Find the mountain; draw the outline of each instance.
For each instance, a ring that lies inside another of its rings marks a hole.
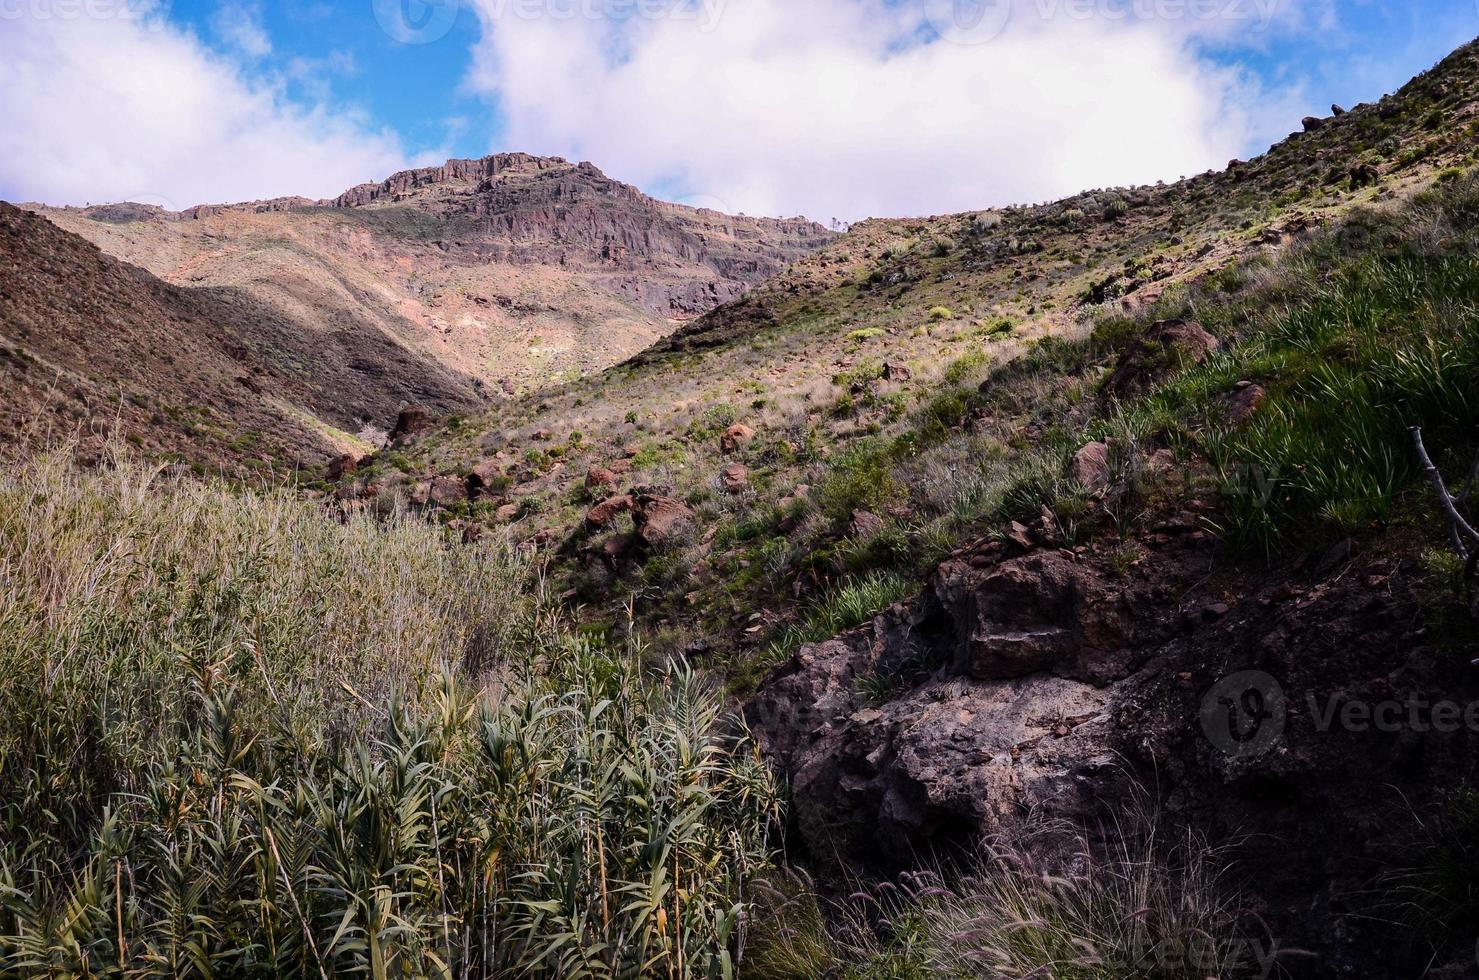
[[[738,217],[657,201],[585,164],[513,153],[399,173],[381,183],[361,185],[325,202],[293,198],[233,205],[197,206],[177,213],[139,205],[35,209],[55,223],[179,286],[238,290],[310,332],[347,324],[373,329],[479,383],[494,397],[529,390],[608,366],[648,346],[679,324],[736,297],[833,237],[811,221]]]
[[[349,972],[796,977],[1472,977],[1479,906],[1479,496],[1479,45],[1468,45],[1381,101],[1310,117],[1263,155],[1168,184],[1098,189],[1044,204],[863,222],[837,237],[801,222],[756,222],[656,203],[584,166],[513,155],[410,172],[338,197],[190,209],[0,210],[4,401],[23,448],[35,425],[113,424],[151,453],[249,471],[291,462],[297,491],[263,495],[137,465],[68,469],[53,456],[0,469],[0,695],[0,797],[7,799],[0,969],[72,971],[187,956],[274,975]],[[389,441],[372,428],[414,400]],[[127,847],[157,837],[202,847]]]
[[[10,366],[36,360],[8,403],[19,416],[36,415],[34,399],[55,400],[54,377],[91,394],[71,399],[61,417],[112,424],[102,408],[117,401],[120,384],[130,405],[117,421],[146,450],[179,453],[203,465],[322,462],[352,448],[364,452],[392,426],[400,408],[412,402],[440,414],[460,412],[611,364],[658,340],[680,323],[735,297],[833,236],[812,222],[737,217],[660,202],[603,175],[594,166],[518,153],[397,174],[384,182],[351,189],[332,202],[296,198],[174,211],[130,203],[79,208],[30,207],[33,219],[6,205],[1,287],[7,291],[5,338],[15,352]],[[209,412],[203,436],[179,419]],[[273,451],[241,450],[263,438]]]

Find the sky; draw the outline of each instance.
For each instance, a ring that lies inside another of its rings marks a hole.
[[[1085,189],[1171,180],[1257,154],[1298,127],[1302,116],[1378,98],[1479,34],[1479,0],[350,0],[0,0],[0,199],[63,204],[136,200],[172,208],[291,195],[326,197],[405,168],[511,150],[586,160],[658,197],[739,213],[835,219],[934,214],[1053,199]]]

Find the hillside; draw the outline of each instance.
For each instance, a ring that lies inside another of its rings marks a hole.
[[[28,976],[409,976],[1093,980],[1475,978],[1479,886],[1479,42],[1377,102],[1310,118],[1262,156],[1170,184],[1090,190],[1065,200],[952,215],[868,220],[837,236],[805,222],[732,218],[656,202],[582,164],[512,154],[409,172],[326,201],[291,199],[167,212],[130,205],[31,212],[0,204],[0,364],[13,436],[0,477],[0,973]],[[29,448],[81,425],[90,458]],[[253,488],[203,471],[260,472]],[[196,477],[158,462],[176,454],[196,463]],[[392,440],[378,433],[410,401]]]
[[[662,618],[712,639],[733,640],[727,615],[770,609],[756,643],[773,631],[772,575],[759,573],[760,549],[783,537],[789,546],[776,554],[788,593],[815,595],[847,570],[820,560],[816,549],[846,540],[853,515],[847,503],[867,504],[879,522],[908,535],[906,548],[940,558],[981,527],[953,516],[957,505],[939,490],[940,479],[962,480],[987,434],[1015,453],[1061,422],[1027,396],[1001,410],[978,411],[970,396],[1000,367],[1028,356],[1051,358],[1057,346],[1176,302],[1243,262],[1265,261],[1362,206],[1390,206],[1470,158],[1476,100],[1474,54],[1466,48],[1394,96],[1309,125],[1261,157],[1170,185],[1092,191],[1064,201],[959,215],[866,221],[749,295],[689,324],[650,349],[599,375],[502,406],[427,437],[393,467],[406,492],[439,476],[496,478],[498,490],[475,499],[473,513],[491,525],[517,512],[516,536],[579,551],[604,540],[585,518],[591,507],[629,487],[660,486],[695,510],[718,544],[681,568],[624,563],[618,577],[596,559],[569,583],[587,600],[655,585]],[[797,501],[797,486],[817,488],[842,465],[860,458],[860,480],[889,480],[887,491],[830,500],[791,531],[778,535],[775,508]],[[723,490],[720,472],[731,463],[745,467],[742,493]],[[886,445],[909,447],[888,458],[865,461]],[[710,572],[727,599],[703,593]],[[694,604],[679,601],[695,589],[708,597]],[[807,553],[813,567],[802,570],[792,563]],[[373,470],[360,481],[383,486]]]
[[[657,341],[679,324],[738,296],[832,237],[825,229],[810,222],[739,217],[662,202],[607,177],[592,165],[523,154],[503,154],[393,175],[382,183],[351,188],[335,200],[288,199],[232,205],[199,206],[176,212],[138,205],[35,209],[60,226],[176,285],[224,293],[271,312],[312,342],[319,355],[333,356],[334,338],[382,335],[499,399],[607,367]],[[388,425],[383,414],[364,422]]]
[[[0,202],[0,339],[4,345],[3,374],[10,452],[77,436],[90,454],[117,436],[148,455],[184,458],[204,469],[273,470],[281,477],[298,465],[313,465],[366,444],[351,435],[356,417],[391,418],[404,400],[423,401],[447,411],[478,403],[470,381],[370,330],[347,327],[320,340],[236,291],[178,288],[113,257],[34,214]]]
[[[1262,942],[1309,952],[1278,965],[1292,976],[1397,974],[1463,947],[1447,929],[1473,907],[1432,881],[1441,844],[1423,835],[1465,819],[1476,735],[1329,725],[1310,705],[1471,702],[1472,620],[1463,600],[1467,545],[1452,545],[1407,429],[1421,427],[1441,471],[1458,480],[1474,468],[1478,241],[1473,238],[1479,51],[1469,46],[1383,101],[1312,119],[1262,157],[1165,186],[1097,190],[1050,204],[921,219],[867,221],[763,286],[607,372],[450,425],[395,453],[369,459],[336,489],[341,498],[401,496],[470,537],[504,535],[534,556],[590,630],[624,631],[628,608],[659,654],[681,656],[726,678],[764,749],[792,786],[791,843],[831,885],[918,867],[921,849],[959,855],[984,838],[1019,842],[1042,826],[1094,827],[1150,791],[1178,827],[1208,840],[1262,840],[1237,852]],[[952,929],[993,899],[955,891],[913,945],[869,951],[885,975],[950,959]],[[1279,739],[1247,749],[1214,733],[1252,692],[1281,709]],[[791,950],[814,976],[863,952],[824,944]],[[1380,924],[1417,908],[1434,920],[1394,941]],[[1250,671],[1271,687],[1234,690],[1224,719],[1216,695]],[[1041,845],[1029,860],[1062,859],[1061,842]],[[1432,912],[1430,889],[1463,911]],[[1015,946],[1010,916],[996,939]]]

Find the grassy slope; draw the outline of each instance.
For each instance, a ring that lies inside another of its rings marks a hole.
[[[613,591],[634,596],[648,626],[675,649],[700,635],[725,652],[742,679],[801,637],[823,634],[904,593],[910,579],[957,545],[1060,496],[1063,457],[1085,433],[1099,377],[1121,338],[1110,321],[1181,310],[1195,297],[1237,287],[1231,266],[1277,253],[1306,230],[1339,221],[1358,205],[1395,206],[1446,168],[1469,164],[1479,73],[1471,47],[1376,106],[1363,106],[1244,165],[1167,186],[1093,192],[1053,204],[928,219],[869,221],[743,301],[719,310],[620,368],[486,417],[461,421],[404,455],[375,464],[370,481],[460,472],[491,455],[507,474],[507,496],[474,505],[470,517],[491,523],[493,508],[508,499],[520,507],[515,536],[567,539],[576,552],[601,540],[580,527],[582,513],[599,498],[582,487],[587,466],[630,456],[635,469],[626,484],[662,486],[697,509],[701,521],[692,539],[617,577],[598,560],[555,562],[570,598],[606,608]],[[733,457],[749,467],[750,490],[734,496],[718,488],[719,433],[734,420],[756,428],[757,438]],[[883,516],[884,531],[860,541],[848,531],[857,508]],[[1376,167],[1381,177],[1373,187],[1353,187],[1349,171],[1361,163]],[[1247,308],[1211,325],[1226,336],[1243,333]],[[884,363],[908,367],[911,380],[881,378]],[[1245,365],[1218,362],[1229,375]]]

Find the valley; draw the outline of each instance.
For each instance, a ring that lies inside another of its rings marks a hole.
[[[867,219],[838,234],[805,220],[737,217],[657,201],[583,163],[511,153],[402,173],[324,201],[289,199],[171,211],[140,205],[0,207],[0,369],[12,438],[0,500],[0,704],[0,958],[20,975],[179,975],[201,960],[230,975],[1152,978],[1473,977],[1479,730],[1454,720],[1479,701],[1474,485],[1479,456],[1479,47],[1471,43],[1382,100],[1306,119],[1264,154],[1171,183],[1089,190],[1064,200],[926,217]]]

